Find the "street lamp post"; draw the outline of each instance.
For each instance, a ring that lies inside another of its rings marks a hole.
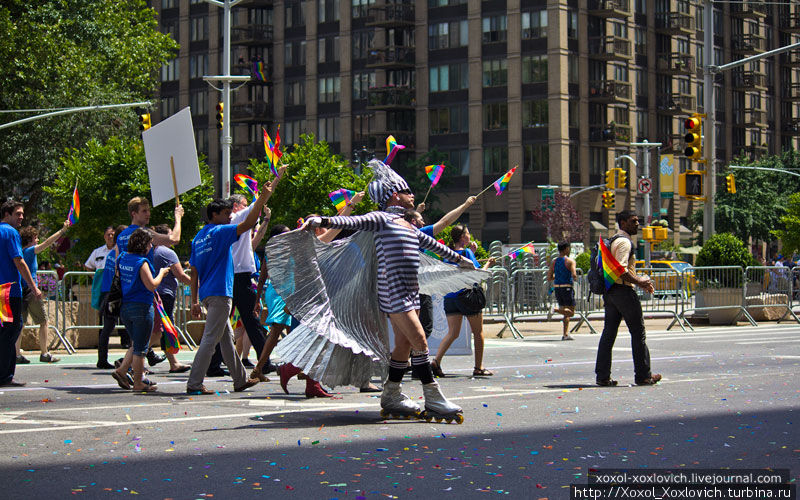
[[[630,145],[634,147],[640,147],[643,151],[643,166],[640,178],[650,178],[650,152],[651,148],[658,148],[662,146],[662,143],[652,143],[645,140],[640,143],[631,143]],[[650,193],[645,193],[643,200],[643,209],[645,216],[645,225],[649,227],[652,218],[650,204]],[[651,255],[651,245],[649,241],[645,244],[645,267],[650,267]],[[634,165],[636,166],[636,162],[634,161]]]

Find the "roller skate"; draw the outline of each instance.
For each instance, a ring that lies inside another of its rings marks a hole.
[[[454,404],[445,398],[441,391],[438,382],[434,382],[427,384],[422,384],[425,401],[425,408],[420,417],[429,422],[434,419],[437,422],[446,421],[448,424],[454,421],[458,424],[462,424],[464,420],[462,408]]]
[[[421,410],[418,404],[413,401],[407,396],[400,391],[401,383],[387,380],[383,386],[383,391],[381,397],[381,410],[380,414],[383,419],[395,418],[404,419],[418,418]]]

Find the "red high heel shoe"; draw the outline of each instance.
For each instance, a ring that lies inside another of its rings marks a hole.
[[[294,376],[301,373],[301,369],[289,363],[284,364],[279,366],[277,371],[278,371],[280,379],[280,384],[285,393],[289,394],[287,386],[289,380]]]
[[[307,398],[320,397],[324,397],[328,398],[333,397],[332,394],[326,392],[318,382],[310,379],[307,379],[305,394]]]

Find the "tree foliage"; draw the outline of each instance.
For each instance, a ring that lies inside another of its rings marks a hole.
[[[568,193],[558,191],[554,193],[553,203],[548,206],[552,208],[534,210],[532,213],[533,220],[541,224],[545,227],[547,238],[552,241],[565,241],[570,242],[583,241],[586,236],[588,230],[580,213],[572,204]]]
[[[70,262],[77,260],[82,263],[93,249],[103,244],[102,235],[105,227],[130,224],[130,216],[127,211],[127,202],[136,195],[150,198],[150,186],[144,150],[141,140],[133,140],[113,137],[104,144],[92,139],[84,148],[67,150],[56,170],[52,184],[43,187],[53,200],[54,210],[42,215],[49,227],[58,228],[67,216],[74,186],[77,178],[80,198],[81,214],[79,221],[69,231],[68,236],[77,242],[70,252]],[[185,212],[182,222],[182,238],[175,251],[180,255],[188,256],[191,239],[204,223],[205,207],[214,194],[213,179],[205,162],[200,158],[201,185],[179,196]],[[151,209],[151,224],[174,224],[174,203],[169,201]]]
[[[430,187],[430,192],[427,197],[424,217],[426,221],[436,221],[445,214],[438,205],[440,191],[447,188],[451,177],[458,174],[449,163],[447,155],[434,148],[403,164],[395,160],[397,170],[406,180],[415,196],[415,204],[423,202]],[[435,187],[431,187],[431,182],[425,171],[425,166],[443,164],[445,168],[441,178]]]
[[[713,266],[739,266],[743,268],[755,264],[755,260],[749,252],[741,239],[729,233],[717,233],[706,241],[697,256],[696,262],[696,266],[700,267]]]
[[[167,35],[159,32],[154,10],[143,0],[124,0],[113,2],[98,0],[6,0],[0,7],[0,86],[0,109],[15,110],[72,107],[141,101],[153,96],[158,68],[177,50],[177,43]],[[104,143],[110,136],[134,137],[138,135],[136,113],[130,109],[82,112],[46,118],[5,129],[0,144],[0,164],[8,166],[2,188],[5,194],[28,200],[28,212],[36,212],[48,206],[48,200],[43,199],[42,187],[56,180],[60,156],[69,148],[80,148],[92,138]],[[3,116],[6,123],[26,117],[32,113],[11,113]]]
[[[787,254],[791,254],[800,250],[800,193],[795,193],[790,196],[786,214],[781,217],[781,222],[784,228],[772,232],[781,240],[783,247],[783,253]]]

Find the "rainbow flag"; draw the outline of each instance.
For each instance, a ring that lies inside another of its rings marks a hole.
[[[166,353],[175,354],[179,352],[181,348],[178,335],[178,331],[164,309],[159,295],[156,291],[154,300],[155,306],[162,323],[162,329],[165,341],[166,349]]]
[[[337,212],[340,212],[351,200],[356,193],[357,192],[349,190],[342,188],[329,193],[329,197],[333,204],[335,205]]]
[[[277,178],[278,173],[277,170],[277,164],[282,155],[279,149],[280,140],[279,133],[279,128],[276,137],[276,142],[273,143],[265,128],[263,130],[265,153],[272,172]]]
[[[509,182],[517,167],[516,166],[504,174],[501,178],[494,182],[493,184],[497,192],[498,196],[504,191]]]
[[[0,284],[0,324],[13,322],[13,315],[10,303],[10,295],[11,287],[15,282]]]
[[[432,251],[425,249],[423,249],[423,253],[431,257],[444,262],[444,258],[438,254]],[[448,246],[445,243],[443,239],[438,239],[437,242],[444,246]]]
[[[299,228],[305,223],[305,219],[302,217],[297,220],[297,228]]]
[[[394,158],[397,152],[405,148],[405,146],[397,143],[394,137],[391,134],[386,140],[387,155],[383,163],[389,165]]]
[[[431,186],[435,186],[440,179],[444,169],[445,165],[442,164],[438,165],[429,165],[425,167],[426,173],[431,182]]]
[[[68,219],[72,225],[78,222],[80,214],[80,204],[79,197],[77,189],[77,182],[75,188],[74,188],[70,210],[68,215]]]
[[[234,307],[230,319],[231,326],[234,330],[237,328],[244,326],[239,312],[238,308]]]
[[[264,67],[264,61],[253,61],[253,65],[252,72],[254,79],[258,81],[266,82],[267,80]]]
[[[256,180],[249,176],[244,174],[236,174],[234,177],[234,181],[243,188],[250,192],[255,198],[259,197],[258,196],[258,184]]]
[[[615,258],[608,247],[605,244],[602,238],[599,239],[599,250],[597,258],[598,269],[602,269],[602,273],[604,278],[606,291],[617,281],[621,275],[625,273],[625,269]]]
[[[523,253],[530,253],[534,254],[535,250],[533,244],[534,243],[528,243],[522,247],[515,250],[509,253],[508,255],[511,259],[515,259]]]

